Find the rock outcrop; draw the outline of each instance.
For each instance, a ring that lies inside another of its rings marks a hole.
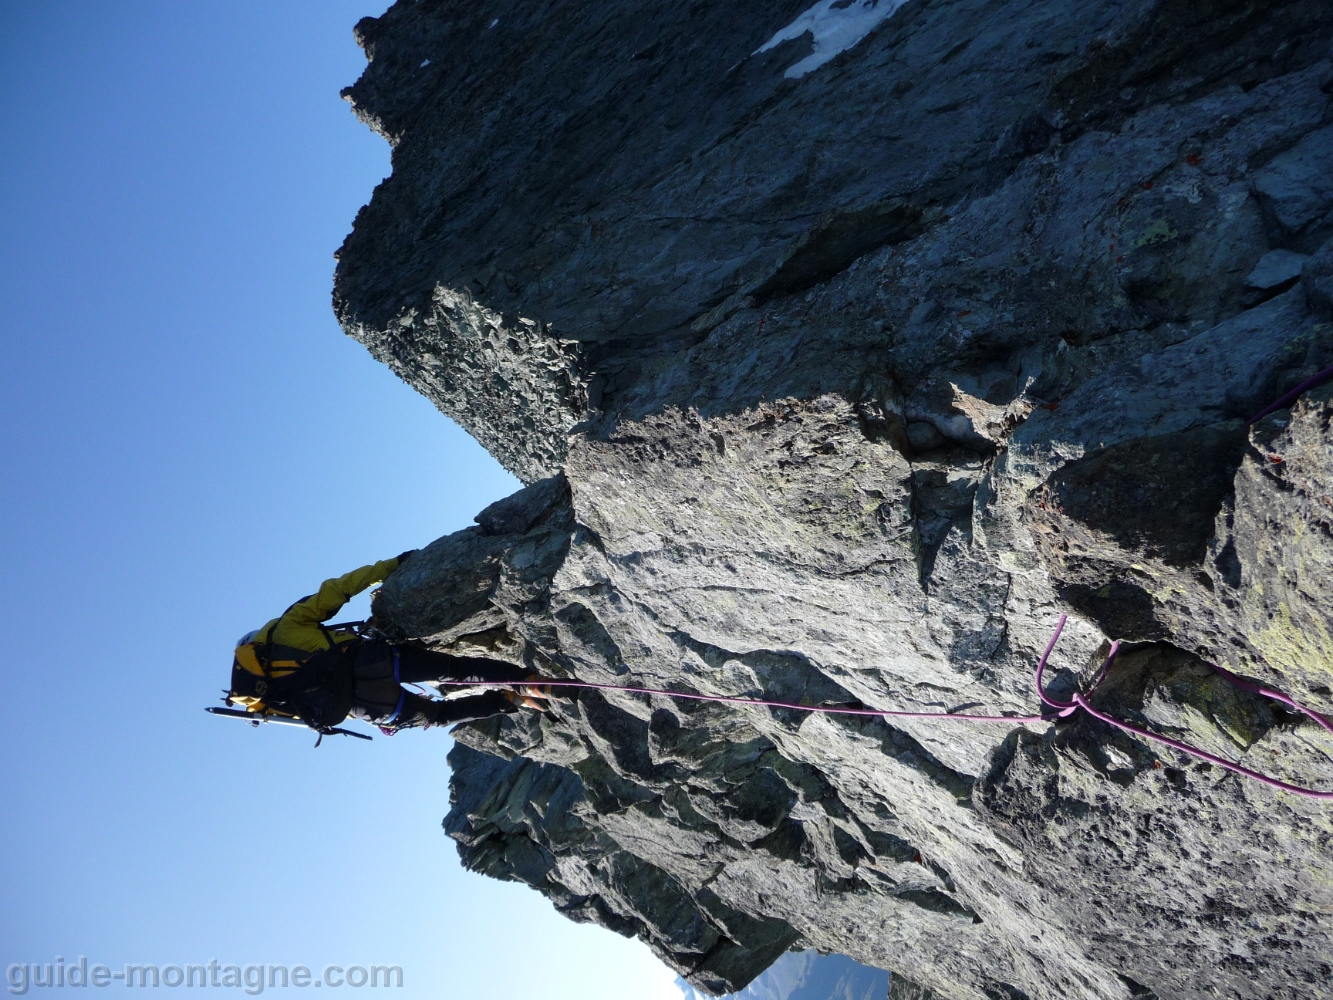
[[[345,96],[394,146],[394,165],[340,252],[334,303],[345,329],[465,427],[530,486],[424,550],[383,585],[375,615],[388,632],[597,682],[889,709],[1033,714],[1032,668],[1060,612],[1072,617],[1053,659],[1055,691],[1088,684],[1112,638],[1127,644],[1095,698],[1106,711],[1292,782],[1333,789],[1333,736],[1277,705],[1224,683],[1209,664],[1280,688],[1319,711],[1333,711],[1333,396],[1327,386],[1250,426],[1250,415],[1333,359],[1333,9],[1326,3],[1156,0],[994,3],[977,0],[458,5],[422,0],[356,26],[370,66]],[[587,691],[573,704],[459,728],[448,829],[470,868],[533,885],[568,916],[639,936],[700,990],[737,990],[790,948],[818,948],[891,970],[899,993],[957,998],[1319,998],[1333,989],[1333,806],[1272,790],[1078,715],[1057,725],[865,719]]]

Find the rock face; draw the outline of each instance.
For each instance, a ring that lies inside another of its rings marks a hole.
[[[495,3],[472,7],[422,0],[356,26],[371,64],[345,96],[394,146],[394,165],[340,252],[334,303],[345,329],[458,421],[531,486],[479,515],[478,526],[434,542],[383,585],[375,615],[390,633],[592,681],[815,704],[1033,715],[1032,667],[1061,612],[1072,617],[1053,659],[1056,692],[1090,684],[1111,638],[1127,644],[1093,699],[1104,711],[1294,783],[1333,789],[1333,735],[1220,679],[1215,664],[1333,712],[1333,389],[1318,390],[1251,426],[1246,418],[1333,359],[1333,7],[1319,2],[872,0],[658,4]],[[1057,725],[862,718],[586,691],[575,703],[459,728],[448,829],[470,868],[533,885],[569,916],[639,936],[702,991],[738,990],[789,949],[817,948],[893,971],[893,995],[961,998],[1317,998],[1333,992],[1333,805],[1278,792],[1078,715]]]

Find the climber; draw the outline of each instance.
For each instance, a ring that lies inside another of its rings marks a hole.
[[[551,691],[536,684],[437,702],[406,691],[400,683],[423,683],[441,680],[504,684],[541,679],[512,664],[485,658],[463,657],[372,637],[364,637],[349,628],[323,625],[353,596],[384,579],[415,553],[413,549],[396,557],[365,566],[323,583],[316,594],[300,599],[277,618],[242,637],[235,650],[230,687],[223,701],[240,705],[252,714],[296,718],[323,734],[350,716],[376,725],[388,733],[415,726],[445,726],[515,711],[519,705],[545,712]]]

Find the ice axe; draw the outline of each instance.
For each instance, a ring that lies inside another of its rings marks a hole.
[[[205,710],[215,716],[245,721],[255,726],[265,723],[311,728],[298,719],[259,713],[253,713],[242,710],[212,706],[206,706]],[[368,741],[374,740],[371,736],[346,729],[329,727],[318,731],[321,737],[327,734],[345,735]]]

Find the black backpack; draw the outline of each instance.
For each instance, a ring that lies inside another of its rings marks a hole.
[[[276,622],[267,631],[262,641],[244,644],[237,649],[232,672],[231,695],[259,698],[272,711],[298,718],[312,729],[324,733],[347,718],[354,704],[354,657],[360,638],[338,643],[325,627],[320,626],[329,644],[328,648],[306,655],[302,660],[284,659],[275,664],[273,636]],[[262,674],[257,674],[241,666],[243,660],[257,662]],[[274,665],[291,671],[275,677]],[[303,652],[284,648],[283,652],[289,656]]]

